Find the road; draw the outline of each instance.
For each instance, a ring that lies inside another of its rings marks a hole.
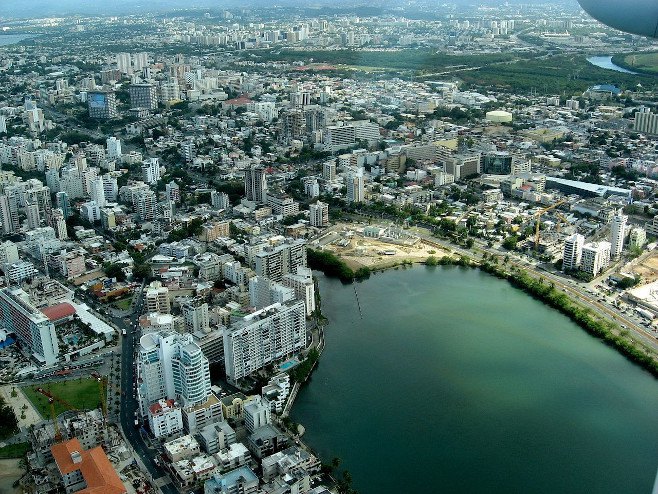
[[[129,327],[121,321],[127,332],[126,336],[122,338],[121,363],[121,391],[120,424],[125,436],[134,452],[139,458],[153,480],[153,484],[158,486],[163,494],[176,494],[180,492],[167,476],[165,471],[154,463],[157,452],[147,446],[138,429],[134,427],[135,413],[137,409],[137,402],[133,395],[133,387],[135,380],[134,354],[138,339],[139,333],[133,333],[133,329],[137,324],[143,305],[143,286],[136,295],[135,307]]]

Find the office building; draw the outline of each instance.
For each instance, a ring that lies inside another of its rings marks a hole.
[[[89,117],[94,119],[105,120],[116,118],[118,115],[117,111],[116,96],[114,92],[110,91],[90,91],[87,95],[87,100]]]
[[[581,269],[583,271],[594,277],[595,277],[609,266],[610,261],[611,245],[609,242],[600,242],[596,243],[589,243],[583,246],[582,250]]]
[[[158,100],[157,87],[152,84],[132,84],[128,89],[130,96],[130,100],[132,108],[142,108],[150,110],[156,110],[158,107]]]
[[[624,242],[626,234],[626,225],[628,217],[619,212],[612,218],[611,231],[611,256],[614,260],[619,258],[623,249]]]
[[[228,382],[233,383],[270,364],[278,361],[303,349],[306,343],[305,308],[303,301],[296,300],[267,307],[245,317],[224,331],[224,352],[225,366]]]
[[[0,290],[0,320],[4,328],[11,333],[15,334],[24,353],[28,355],[42,365],[53,365],[58,361],[59,349],[54,325],[42,312],[32,305],[26,292],[19,288],[5,288]]]
[[[563,264],[562,268],[564,272],[578,269],[581,263],[582,251],[585,239],[583,235],[575,234],[568,237],[565,241],[563,256]]]

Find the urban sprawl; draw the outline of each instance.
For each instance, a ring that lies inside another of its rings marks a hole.
[[[349,283],[383,269],[416,263],[484,265],[526,274],[600,316],[621,343],[637,349],[656,369],[658,296],[657,136],[656,85],[651,76],[630,73],[636,55],[657,49],[653,42],[607,29],[573,6],[527,5],[466,9],[445,5],[439,10],[412,2],[379,14],[287,8],[187,11],[111,17],[67,17],[1,21],[5,33],[21,39],[0,48],[0,372],[4,444],[27,454],[28,471],[19,482],[28,492],[249,494],[354,492],[349,474],[338,475],[339,460],[319,457],[303,442],[304,427],[288,418],[296,395],[322,355],[325,325],[316,275],[320,271]],[[626,72],[597,67],[586,59],[604,54],[629,63]]]

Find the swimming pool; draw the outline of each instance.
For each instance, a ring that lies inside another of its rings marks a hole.
[[[279,365],[279,369],[282,371],[286,371],[294,367],[300,363],[300,361],[296,358],[292,358],[284,362]]]

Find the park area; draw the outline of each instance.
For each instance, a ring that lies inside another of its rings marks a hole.
[[[54,405],[56,416],[64,412],[70,410],[90,410],[100,407],[100,394],[98,381],[89,377],[25,387],[20,388],[26,396],[43,418],[50,418],[50,409],[47,397],[35,390],[41,387],[55,397]]]

